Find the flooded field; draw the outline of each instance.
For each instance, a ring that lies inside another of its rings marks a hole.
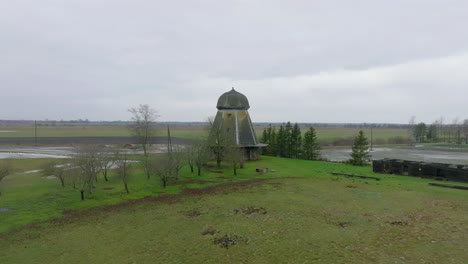
[[[0,146],[0,159],[13,158],[21,159],[38,158],[69,158],[76,152],[76,148],[72,147],[25,147],[8,146]],[[157,144],[152,146],[150,153],[161,153],[166,152],[167,146],[163,144]],[[130,154],[142,154],[143,152],[139,150],[133,149],[121,149],[120,152],[124,152]]]
[[[11,158],[27,159],[28,158],[67,158],[73,153],[75,149],[71,147],[20,147],[0,146],[0,159]]]
[[[435,162],[468,165],[468,150],[463,151],[446,148],[429,148],[421,146],[414,147],[398,148],[399,147],[392,148],[388,147],[384,148],[374,148],[371,154],[373,160],[388,158],[427,162]],[[66,158],[71,156],[77,150],[72,147],[30,147],[0,146],[0,159],[9,158]],[[321,151],[322,157],[332,161],[344,161],[350,158],[351,148],[343,149],[326,149]],[[166,151],[166,145],[154,145],[151,152],[156,153],[161,153]],[[127,153],[137,154],[142,152],[138,150],[124,149]]]
[[[468,151],[455,151],[451,149],[429,149],[424,147],[416,146],[417,147],[399,148],[374,148],[371,154],[373,160],[377,160],[387,158],[426,162],[435,162],[468,165]],[[350,158],[351,150],[350,148],[346,149],[334,149],[322,150],[321,153],[323,157],[331,161],[344,161]]]

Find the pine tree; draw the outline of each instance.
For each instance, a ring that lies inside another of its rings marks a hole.
[[[320,158],[320,146],[318,142],[315,129],[311,126],[308,131],[304,134],[304,137],[302,147],[302,158],[308,160],[316,160]]]
[[[285,126],[284,130],[285,142],[285,152],[284,157],[291,158],[293,155],[293,149],[292,130],[292,126],[290,122],[288,121]]]
[[[277,145],[276,134],[276,130],[275,128],[270,126],[269,129],[269,142],[267,147],[267,151],[268,155],[272,156],[276,156],[277,154]]]
[[[272,156],[276,156],[276,137],[275,128],[270,124],[268,128],[265,128],[262,134],[261,141],[263,143],[268,145],[267,147],[263,148],[262,153],[264,155]]]
[[[286,157],[287,149],[287,137],[284,126],[282,125],[281,125],[278,132],[277,137],[276,144],[277,142],[277,151],[276,155],[282,157]]]
[[[367,138],[364,135],[363,131],[361,130],[357,136],[355,138],[354,143],[352,147],[351,159],[349,160],[352,165],[359,166],[363,166],[367,164],[370,160],[371,159],[371,155],[369,153],[369,146]]]
[[[269,145],[270,143],[270,135],[269,137],[267,129],[266,127],[263,131],[262,135],[261,140],[262,143],[267,144]],[[270,153],[268,151],[268,147],[262,149],[262,154],[265,155],[270,155]],[[271,125],[270,126],[271,128]]]
[[[291,158],[298,158],[301,156],[301,152],[302,138],[301,131],[299,125],[296,123],[295,123],[292,129],[291,134]]]

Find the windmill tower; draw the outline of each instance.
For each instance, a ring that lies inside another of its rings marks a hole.
[[[256,136],[248,111],[250,107],[247,97],[232,88],[232,90],[221,95],[217,103],[217,107],[218,111],[214,121],[210,135],[211,140],[220,140],[216,138],[216,133],[220,133],[226,142],[236,145],[244,151],[244,160],[254,160],[258,159],[261,147],[265,147],[267,145],[258,143]]]

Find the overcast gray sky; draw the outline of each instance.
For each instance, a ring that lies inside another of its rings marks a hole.
[[[249,98],[252,121],[333,122],[383,122],[406,123],[414,115],[417,121],[430,122],[442,116],[447,120],[468,118],[468,0],[392,0],[257,1],[253,0],[161,1],[139,0],[128,1],[114,0],[1,0],[0,5],[0,119],[54,119],[129,120],[128,108],[146,103],[158,110],[163,121],[202,121],[215,114],[217,98],[233,86]]]

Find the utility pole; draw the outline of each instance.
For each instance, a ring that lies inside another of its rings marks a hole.
[[[37,122],[35,119],[34,123],[34,127],[35,141],[35,146],[37,146]]]
[[[171,138],[169,125],[167,125],[167,132],[168,140],[167,138],[168,144],[167,148],[168,152],[168,153],[172,153],[172,142]]]
[[[373,149],[373,129],[371,125],[370,132],[371,135],[370,140],[370,151],[374,150]]]

